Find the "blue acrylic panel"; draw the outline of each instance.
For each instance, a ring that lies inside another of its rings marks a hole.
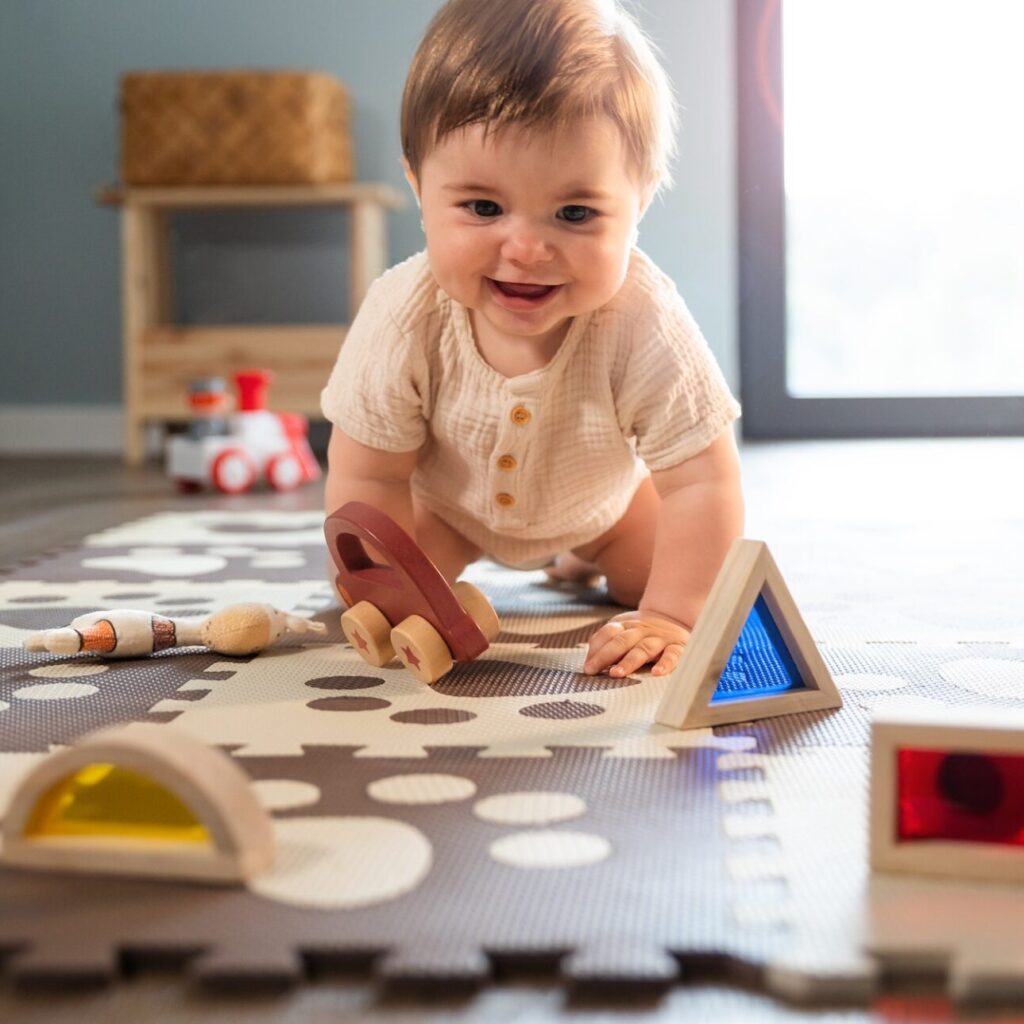
[[[805,683],[768,608],[763,596],[759,595],[749,614],[712,697],[712,704],[734,699],[764,697],[806,688]]]

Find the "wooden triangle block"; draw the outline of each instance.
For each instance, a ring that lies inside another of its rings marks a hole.
[[[756,720],[796,712],[838,708],[843,703],[834,682],[765,543],[741,538],[734,542],[717,577],[678,666],[668,678],[668,685],[656,716],[658,722],[675,728],[686,729]]]

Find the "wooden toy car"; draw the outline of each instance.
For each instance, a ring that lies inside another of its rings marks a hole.
[[[235,375],[239,398],[237,412],[223,418],[200,417],[193,421],[188,433],[173,436],[167,444],[167,472],[182,491],[196,491],[209,484],[227,495],[247,492],[261,476],[274,490],[287,491],[319,478],[320,469],[307,441],[308,423],[304,416],[268,411],[265,398],[271,375],[262,371],[248,371]],[[191,396],[190,403],[194,406],[201,394]]]
[[[397,656],[416,678],[430,685],[452,669],[454,661],[471,661],[483,652],[501,628],[498,618],[486,597],[472,584],[459,580],[452,588],[415,542],[396,522],[375,507],[353,500],[327,516],[324,535],[337,571],[335,585],[348,607],[340,619],[344,634],[358,654],[368,663],[381,668]],[[367,551],[367,543],[387,560],[387,565],[375,561]]]

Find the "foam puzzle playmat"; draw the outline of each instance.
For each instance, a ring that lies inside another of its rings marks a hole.
[[[137,721],[160,723],[230,752],[273,817],[279,857],[271,872],[235,890],[179,882],[52,874],[0,867],[0,962],[15,982],[76,982],[114,978],[130,963],[171,962],[206,985],[290,984],[323,967],[353,969],[397,987],[485,983],[507,964],[537,967],[575,987],[651,988],[723,973],[787,998],[872,1003],[901,972],[932,971],[957,999],[1024,998],[1024,887],[871,876],[867,866],[868,739],[871,710],[878,705],[1024,707],[1024,607],[995,601],[1003,616],[949,620],[948,605],[893,598],[882,574],[863,564],[841,581],[815,560],[781,568],[844,699],[843,708],[683,732],[654,723],[666,680],[643,672],[621,680],[580,673],[587,637],[615,610],[601,595],[481,561],[466,574],[492,600],[503,629],[486,653],[427,688],[398,665],[372,669],[344,642],[326,572],[321,515],[316,512],[210,510],[158,514],[89,537],[80,545],[0,575],[0,816],[22,774],[48,753],[101,726]],[[147,608],[166,616],[199,615],[238,601],[261,601],[327,623],[328,632],[246,659],[175,649],[147,659],[112,661],[26,652],[21,645],[28,631],[61,626],[83,612],[116,607]]]

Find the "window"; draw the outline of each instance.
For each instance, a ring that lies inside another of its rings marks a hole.
[[[1024,4],[1007,0],[738,0],[740,293],[741,378],[747,437],[1024,434],[1024,139],[1016,106],[1024,91],[1024,67],[1016,59],[1015,46],[1024,32]]]

